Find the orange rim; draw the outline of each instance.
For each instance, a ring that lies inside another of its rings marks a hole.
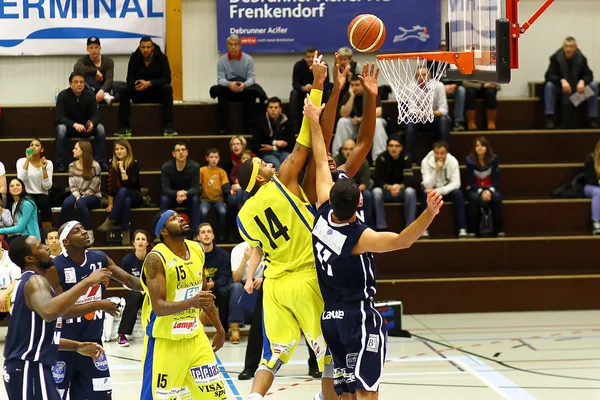
[[[475,65],[475,61],[474,52],[470,51],[464,51],[462,52],[434,52],[412,53],[405,53],[383,54],[375,56],[379,60],[413,59],[418,59],[416,58],[425,59],[431,61],[441,61],[456,65],[459,71],[463,74],[468,75],[473,73]]]

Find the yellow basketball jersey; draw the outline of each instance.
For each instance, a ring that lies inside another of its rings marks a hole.
[[[193,297],[202,290],[205,254],[201,244],[191,241],[185,240],[190,256],[188,260],[184,260],[176,255],[165,245],[161,243],[155,246],[151,252],[159,256],[164,264],[166,284],[166,301],[177,302]],[[142,309],[142,321],[144,330],[147,336],[154,338],[163,338],[173,340],[179,340],[194,337],[204,331],[200,319],[200,309],[192,308],[179,313],[160,317],[153,312],[150,297],[146,295]],[[142,271],[142,285],[147,294],[148,292],[145,280],[145,271]]]
[[[266,278],[275,278],[284,273],[311,269],[315,269],[312,238],[312,228],[314,224],[314,212],[301,188],[302,200],[291,193],[275,175],[270,182],[262,186],[254,196],[250,197],[239,212],[237,221],[239,230],[245,241],[253,247],[260,246],[264,254],[266,268],[264,274]]]

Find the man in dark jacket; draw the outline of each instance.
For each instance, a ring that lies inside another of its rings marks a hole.
[[[171,72],[167,56],[163,54],[159,46],[153,43],[151,38],[143,37],[138,48],[129,58],[127,77],[126,81],[127,85],[122,91],[120,98],[119,111],[119,129],[116,133],[117,136],[131,136],[130,121],[130,100],[136,103],[160,103],[164,126],[164,136],[174,136],[178,134],[172,126],[173,114],[173,90],[171,84]]]
[[[86,87],[93,92],[98,103],[104,102],[109,105],[115,98],[111,93],[114,86],[114,61],[111,57],[101,54],[101,47],[100,38],[93,36],[87,39],[87,47],[88,55],[79,58],[74,66],[74,71],[84,75],[85,79]],[[118,82],[122,85],[124,82]]]
[[[573,107],[569,98],[575,92],[583,94],[587,85],[593,92],[593,96],[587,99],[589,124],[591,128],[597,128],[598,104],[598,86],[593,80],[593,73],[588,65],[587,59],[578,48],[575,38],[567,37],[559,50],[550,57],[550,63],[545,75],[545,89],[544,94],[546,122],[546,127],[550,129],[554,128],[554,117],[555,101],[558,96],[562,114],[562,124],[564,128],[572,125]]]
[[[108,171],[106,151],[105,134],[103,125],[99,123],[99,116],[98,107],[94,94],[85,89],[85,77],[79,73],[73,72],[69,77],[70,88],[64,90],[59,93],[56,106],[56,166],[55,172],[67,172],[67,151],[69,138],[80,138],[91,139],[95,160],[100,164],[103,171]]]
[[[375,187],[373,190],[373,198],[376,229],[381,230],[387,229],[384,207],[384,202],[404,202],[405,221],[407,227],[414,221],[416,213],[416,191],[414,188],[414,184],[412,168],[412,161],[410,157],[404,153],[402,144],[398,136],[390,136],[387,142],[387,150],[378,157],[376,161],[375,174]]]
[[[271,163],[278,171],[281,164],[289,155],[292,151],[295,144],[295,136],[288,119],[286,115],[282,113],[282,101],[277,97],[273,97],[268,100],[267,110],[264,118],[258,118],[257,126],[253,134],[253,150],[267,163]]]

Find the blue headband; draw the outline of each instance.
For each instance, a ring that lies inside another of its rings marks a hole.
[[[160,237],[160,233],[162,229],[163,229],[165,225],[167,220],[171,215],[176,214],[176,212],[172,210],[166,210],[161,216],[155,228],[155,232],[154,232],[156,237]]]

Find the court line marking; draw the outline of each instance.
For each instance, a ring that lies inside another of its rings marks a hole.
[[[236,400],[243,400],[243,399],[233,380],[225,369],[222,362],[221,361],[217,354],[215,353],[216,360],[220,370],[225,380],[229,386]]]

